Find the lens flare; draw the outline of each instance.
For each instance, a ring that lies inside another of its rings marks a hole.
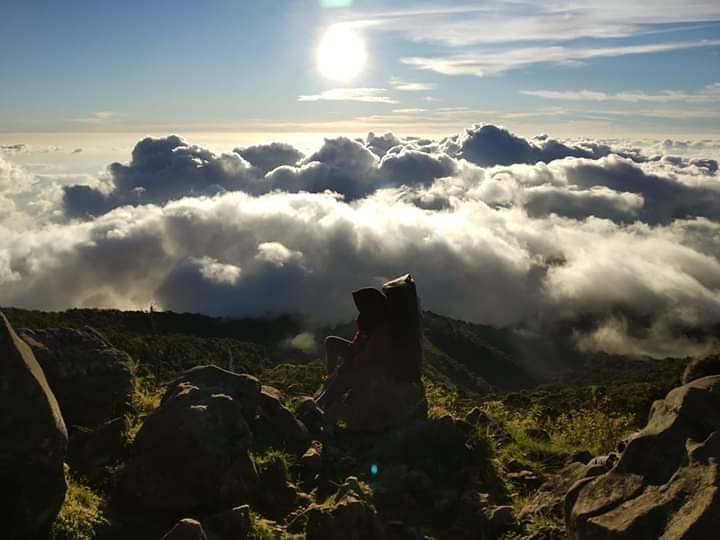
[[[329,79],[341,82],[347,82],[358,76],[365,66],[367,59],[365,41],[363,37],[358,31],[347,25],[337,24],[328,28],[318,44],[317,53],[317,67],[321,74]]]

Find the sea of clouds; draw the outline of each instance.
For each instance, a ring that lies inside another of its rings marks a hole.
[[[353,318],[351,290],[411,271],[418,281],[424,307],[449,316],[499,326],[520,325],[539,330],[576,324],[578,347],[627,354],[690,356],[713,350],[720,320],[720,144],[716,141],[655,141],[639,146],[622,141],[556,140],[544,135],[528,140],[495,125],[478,125],[441,140],[369,134],[366,139],[330,138],[311,156],[283,143],[244,147],[220,155],[176,136],[139,140],[128,163],[112,163],[105,174],[72,187],[32,174],[13,161],[12,150],[0,151],[0,304],[43,309],[82,307],[159,308],[239,317],[294,312],[321,323]]]

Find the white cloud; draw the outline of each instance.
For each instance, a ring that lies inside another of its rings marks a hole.
[[[121,113],[109,111],[102,111],[98,112],[95,112],[83,117],[74,117],[66,119],[67,122],[94,125],[106,123],[123,116],[123,114]]]
[[[396,90],[400,91],[413,92],[423,92],[433,90],[437,85],[433,83],[413,82],[401,80],[402,79],[393,78],[390,82],[391,86]]]
[[[370,103],[382,103],[393,104],[398,102],[386,94],[387,90],[382,88],[334,88],[312,95],[302,95],[298,97],[298,101],[304,102],[325,101],[354,101]]]
[[[568,64],[574,62],[606,57],[615,57],[627,55],[655,53],[720,45],[720,40],[696,40],[634,45],[621,45],[610,47],[585,47],[549,46],[493,48],[473,49],[463,53],[423,57],[419,56],[402,58],[403,63],[422,69],[453,76],[462,75],[471,75],[480,76],[495,75],[540,63]]]
[[[263,145],[219,155],[174,136],[139,141],[128,164],[110,166],[108,182],[75,194],[78,206],[98,195],[114,203],[93,217],[62,223],[49,212],[34,212],[29,202],[54,201],[55,188],[5,160],[0,163],[0,296],[5,304],[52,309],[80,306],[138,308],[154,303],[168,309],[237,316],[301,311],[321,320],[351,319],[353,312],[349,291],[409,270],[416,275],[425,307],[458,318],[497,325],[523,324],[536,328],[572,327],[578,319],[597,321],[589,331],[579,331],[578,344],[587,349],[657,355],[694,353],[713,343],[689,338],[720,322],[720,192],[717,162],[706,156],[720,147],[713,141],[654,141],[642,146],[622,141],[557,141],[545,135],[527,139],[486,124],[440,140],[371,133],[365,141],[342,138],[328,139],[319,150],[303,158],[287,144]],[[18,215],[25,216],[22,228],[13,226]]]
[[[652,94],[643,92],[624,92],[610,93],[599,91],[582,90],[574,91],[530,90],[521,91],[522,94],[548,99],[571,101],[616,101],[634,103],[669,103],[674,102],[703,103],[720,101],[720,86],[716,83],[707,86],[700,92],[694,93],[666,90]]]

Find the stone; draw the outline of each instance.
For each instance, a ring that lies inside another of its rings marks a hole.
[[[484,426],[492,423],[493,422],[489,415],[484,411],[478,407],[475,407],[467,413],[465,417],[465,421],[474,426]]]
[[[550,442],[550,436],[546,430],[539,428],[529,428],[525,430],[526,435],[533,440],[540,442]]]
[[[533,515],[550,515],[562,517],[565,498],[566,493],[576,482],[587,476],[588,466],[578,462],[572,462],[564,467],[556,474],[546,481],[539,487],[530,500],[522,509],[520,513],[522,517]]]
[[[715,537],[720,524],[720,376],[710,376],[694,380],[671,391],[665,398],[654,403],[647,426],[627,441],[627,446],[617,462],[609,472],[580,480],[567,493],[565,503],[565,518],[569,537],[574,540],[614,538],[621,539],[639,538],[698,539]]]
[[[323,412],[318,406],[313,398],[308,396],[298,398],[295,402],[295,415],[306,427],[309,431],[312,437],[316,439],[323,439],[326,427]]]
[[[263,385],[261,389],[257,414],[252,427],[255,440],[263,445],[281,449],[297,454],[302,454],[309,446],[311,439],[309,432],[305,425],[293,415],[291,411],[282,404],[280,391],[275,388]]]
[[[162,540],[207,540],[206,534],[200,522],[194,519],[186,518],[177,522],[171,530],[162,537]]]
[[[256,378],[246,375],[241,375],[213,366],[201,366],[187,371],[168,387],[159,407],[149,415],[135,438],[125,484],[127,494],[144,509],[191,509],[199,507],[219,510],[244,504],[255,491],[258,484],[258,475],[249,453],[251,432],[246,418],[253,418],[259,400],[260,385]]]
[[[68,454],[68,462],[73,470],[77,471],[90,478],[99,473],[103,467],[119,461],[124,457],[129,423],[127,417],[120,417],[108,421],[92,430],[77,427],[71,430],[70,443]]]
[[[327,502],[321,505],[312,505],[308,510],[308,520],[306,528],[306,539],[311,540],[336,540],[341,538],[348,540],[382,540],[387,538],[386,532],[374,506],[369,501],[370,495],[363,487],[355,477],[348,477],[340,487],[335,495],[329,498]]]
[[[341,416],[350,431],[375,432],[399,427],[427,417],[427,405],[424,386],[421,382],[401,382],[383,374],[378,374],[353,387],[344,402]]]
[[[314,447],[311,447],[305,452],[301,458],[301,463],[304,469],[311,471],[313,473],[317,473],[321,471],[322,465],[322,456],[320,451]]]
[[[113,347],[101,333],[88,326],[81,329],[70,328],[24,329],[20,335],[30,346],[43,369],[60,405],[67,425],[95,428],[107,420],[121,416],[128,411],[133,389],[132,361],[128,354]]]
[[[487,512],[488,518],[488,524],[492,530],[498,532],[507,530],[511,528],[516,524],[515,511],[513,507],[509,505],[490,507]]]
[[[203,520],[205,529],[210,533],[222,540],[243,540],[247,537],[251,527],[251,518],[250,507],[247,505],[242,505],[227,511],[216,514]]]
[[[5,316],[0,312],[0,487],[3,493],[0,508],[0,531],[3,537],[12,540],[44,536],[61,507],[67,488],[64,465],[68,441],[67,431],[60,408],[44,374],[30,347],[19,338]]]

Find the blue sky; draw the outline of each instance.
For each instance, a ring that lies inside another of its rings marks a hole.
[[[0,69],[2,76],[0,131],[8,133],[49,132],[353,132],[393,130],[405,133],[448,133],[476,122],[495,122],[523,132],[547,131],[566,135],[639,134],[712,136],[720,125],[720,4],[716,0],[627,2],[608,0],[519,2],[498,0],[472,2],[267,0],[255,3],[235,0],[185,1],[29,1],[3,6],[0,24]],[[358,38],[364,44],[366,63],[352,80],[337,81],[318,70],[318,46],[329,27]]]

